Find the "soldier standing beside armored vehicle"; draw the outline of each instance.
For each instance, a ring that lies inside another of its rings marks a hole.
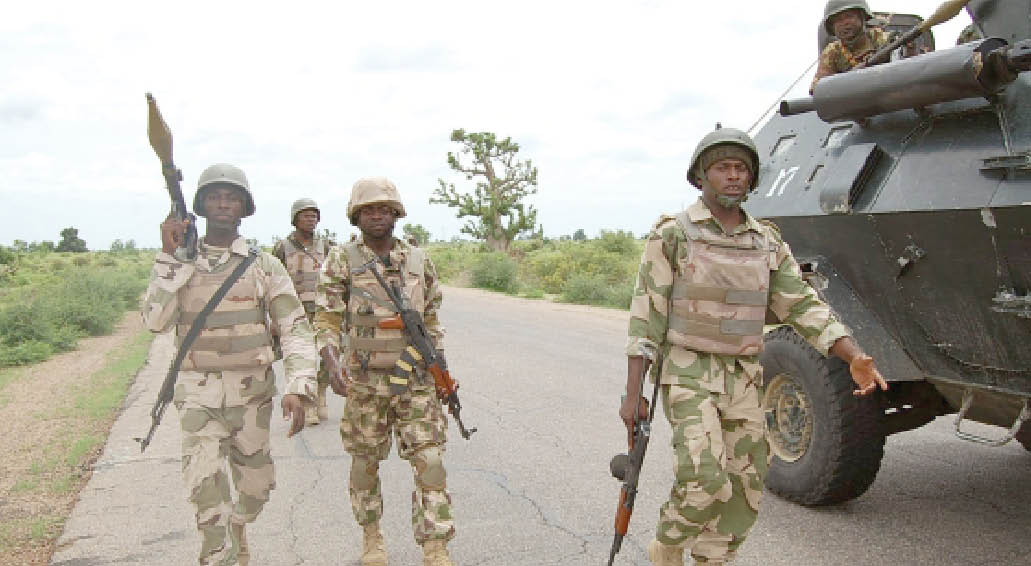
[[[857,396],[888,388],[869,357],[856,344],[842,324],[802,278],[797,264],[775,227],[752,217],[739,207],[756,185],[759,161],[753,140],[740,130],[722,128],[705,136],[694,151],[687,177],[703,193],[698,201],[681,214],[660,217],[647,240],[633,297],[629,324],[627,394],[619,414],[629,429],[635,418],[646,418],[645,402],[638,402],[647,361],[664,360],[653,375],[660,382],[664,411],[673,431],[675,483],[668,501],[661,507],[656,536],[647,547],[653,565],[682,566],[686,547],[697,563],[724,564],[731,560],[755,522],[770,454],[764,434],[761,369],[758,359],[767,309],[825,355],[829,352],[849,363],[853,380],[858,384]]]
[[[316,202],[308,197],[296,200],[291,207],[291,224],[296,228],[293,232],[275,245],[273,253],[284,265],[292,280],[298,296],[310,321],[317,310],[316,302],[316,291],[319,272],[333,242],[325,238],[318,237],[315,233],[316,228],[321,219],[321,212]],[[327,370],[323,366],[318,373],[318,383],[317,402],[306,409],[306,425],[315,425],[328,418],[328,409],[326,396],[329,380]]]
[[[199,564],[248,565],[250,557],[244,526],[257,518],[275,485],[274,467],[269,448],[269,430],[276,388],[272,367],[273,354],[269,323],[282,337],[287,384],[282,401],[284,417],[291,417],[290,436],[304,427],[304,406],[314,399],[316,358],[313,333],[287,273],[273,256],[257,251],[257,257],[230,288],[228,294],[206,318],[200,334],[184,360],[175,387],[174,402],[179,411],[182,434],[183,475],[202,538]],[[163,332],[175,326],[179,343],[203,307],[252,250],[237,230],[241,219],[254,213],[255,206],[244,171],[229,164],[215,164],[201,174],[193,206],[196,215],[206,217],[206,235],[200,240],[195,261],[182,261],[173,255],[183,239],[186,224],[171,216],[161,226],[162,250],[157,256],[143,306],[144,323],[154,332]],[[226,469],[227,461],[236,493],[234,502]]]
[[[865,62],[873,53],[891,42],[889,34],[879,27],[868,27],[866,22],[873,17],[866,0],[829,0],[826,5],[824,16],[824,26],[828,34],[835,35],[837,39],[828,44],[820,56],[818,66],[810,87],[810,94],[820,79],[834,74],[846,72]]]
[[[319,311],[316,316],[317,342],[334,391],[348,398],[340,427],[343,445],[352,458],[349,487],[353,513],[364,532],[362,566],[386,566],[387,555],[379,523],[383,510],[378,464],[389,456],[392,433],[398,438],[398,455],[412,464],[414,475],[412,522],[416,542],[423,547],[425,566],[451,566],[446,546],[455,533],[443,459],[447,423],[431,377],[415,366],[416,377],[399,391],[390,376],[407,344],[401,330],[382,328],[381,323],[396,315],[384,289],[366,266],[372,260],[390,285],[396,285],[411,307],[422,314],[428,333],[440,351],[444,332],[437,316],[442,298],[436,271],[427,253],[392,236],[396,221],[406,213],[395,185],[384,177],[362,178],[353,185],[347,213],[352,224],[358,227],[362,235],[354,241],[332,248],[323,269],[318,290]],[[343,368],[338,358],[342,334],[346,335]]]

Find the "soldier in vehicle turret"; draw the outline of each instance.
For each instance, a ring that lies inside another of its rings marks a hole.
[[[821,53],[817,70],[810,88],[811,93],[820,79],[835,74],[849,71],[865,61],[880,48],[891,42],[890,35],[879,27],[870,26],[866,23],[873,17],[866,0],[829,0],[826,4],[823,23],[827,33],[837,37]]]

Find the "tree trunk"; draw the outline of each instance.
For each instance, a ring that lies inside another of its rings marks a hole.
[[[490,246],[492,250],[497,251],[507,252],[509,247],[510,242],[505,239],[499,239],[491,237],[486,238],[486,243]]]

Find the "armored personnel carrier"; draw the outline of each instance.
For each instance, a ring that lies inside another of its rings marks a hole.
[[[965,8],[985,39],[828,77],[818,82],[811,97],[786,101],[755,137],[764,163],[758,187],[744,208],[777,224],[809,279],[877,361],[891,388],[866,399],[853,398],[847,368],[837,360],[825,360],[787,327],[770,331],[762,360],[766,376],[765,411],[774,460],[767,481],[768,489],[800,504],[817,505],[845,501],[865,493],[879,469],[886,436],[919,427],[942,415],[952,414],[958,437],[993,446],[1014,440],[1031,449],[1031,72],[1031,3],[1006,0],[971,0]],[[969,420],[1003,427],[996,436],[971,432]]]

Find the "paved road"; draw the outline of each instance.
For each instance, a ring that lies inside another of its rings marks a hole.
[[[607,462],[626,437],[615,413],[626,367],[622,353],[626,314],[617,311],[522,300],[468,289],[447,289],[442,317],[448,328],[449,363],[461,382],[466,424],[481,429],[470,442],[462,440],[453,427],[447,455],[449,483],[456,509],[458,536],[451,547],[455,562],[463,566],[600,565],[607,559],[618,486],[608,475]],[[954,439],[945,418],[929,426],[889,438],[883,469],[870,491],[858,500],[835,508],[805,509],[769,496],[763,502],[760,519],[738,562],[742,565],[900,564],[999,565],[1031,564],[1027,549],[1031,524],[1031,456],[1016,444],[993,450]],[[172,411],[144,456],[131,439],[147,430],[149,408],[172,352],[167,339],[158,338],[148,366],[138,378],[93,475],[67,525],[51,564],[65,566],[191,564],[199,544],[180,478],[176,416]],[[323,424],[287,441],[284,421],[274,419],[273,432],[278,488],[250,534],[256,565],[358,565],[361,535],[351,516],[346,487],[349,458],[341,449],[336,426]],[[644,549],[672,477],[668,424],[658,424],[630,533],[616,564],[648,564]],[[395,455],[382,466],[386,511],[384,525],[393,565],[422,564],[409,524],[412,481],[409,467]],[[339,416],[344,400],[332,398],[330,416]]]

